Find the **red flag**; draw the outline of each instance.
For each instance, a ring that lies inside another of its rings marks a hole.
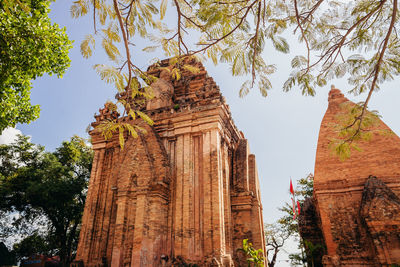
[[[299,201],[297,201],[297,205],[298,215],[300,215],[300,210],[301,210]]]
[[[292,180],[290,180],[290,192],[294,197],[294,191],[292,183]]]

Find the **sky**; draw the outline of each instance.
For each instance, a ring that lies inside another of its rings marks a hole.
[[[290,61],[293,56],[304,53],[306,49],[289,33],[286,37],[290,45],[291,53],[287,55],[275,51],[271,48],[267,48],[264,55],[268,64],[276,64],[278,71],[270,77],[273,87],[264,99],[255,87],[245,98],[239,98],[239,90],[244,78],[231,76],[228,64],[220,64],[216,66],[208,62],[204,63],[209,75],[214,78],[227,100],[235,123],[249,141],[251,152],[256,155],[261,189],[264,223],[273,223],[282,215],[277,209],[290,200],[289,191],[289,179],[296,180],[313,173],[318,135],[320,123],[328,105],[327,99],[331,84],[342,90],[346,97],[355,102],[365,100],[366,94],[357,97],[346,93],[350,88],[345,79],[332,81],[324,88],[318,89],[316,97],[302,96],[299,88],[294,88],[288,93],[282,92],[282,86],[291,72]],[[8,142],[18,132],[31,136],[32,142],[43,145],[49,150],[53,150],[65,140],[76,134],[87,138],[86,128],[94,120],[93,116],[106,101],[114,99],[115,89],[103,82],[92,68],[94,64],[108,62],[99,44],[92,58],[88,60],[81,57],[79,45],[86,34],[93,33],[92,18],[72,19],[69,12],[71,1],[60,1],[53,2],[50,16],[53,21],[66,28],[69,38],[74,41],[74,47],[70,52],[71,66],[61,80],[56,77],[43,76],[33,82],[32,103],[41,105],[41,114],[38,120],[29,124],[17,125],[16,129],[7,130],[0,138],[0,143]],[[395,81],[383,85],[381,90],[373,94],[369,107],[378,110],[383,117],[383,121],[398,135],[400,134],[400,104],[400,81],[398,77]],[[142,52],[144,45],[139,43],[133,52],[133,57],[142,68],[146,68],[154,57],[164,58],[162,55]],[[283,261],[277,266],[287,266]]]

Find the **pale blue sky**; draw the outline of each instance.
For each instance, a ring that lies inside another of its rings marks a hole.
[[[277,209],[290,199],[288,191],[290,177],[294,180],[313,172],[319,126],[328,104],[327,99],[331,83],[335,84],[348,98],[356,102],[363,100],[367,96],[355,97],[345,93],[350,88],[344,80],[330,82],[328,86],[318,91],[316,97],[304,97],[296,87],[289,93],[282,92],[282,86],[291,70],[290,64],[291,56],[276,52],[272,49],[267,49],[265,55],[268,64],[276,64],[278,72],[271,76],[273,87],[267,98],[263,98],[255,88],[246,98],[239,98],[238,93],[243,78],[232,77],[229,72],[229,66],[222,64],[215,66],[209,63],[205,64],[207,70],[217,83],[230,106],[234,120],[239,129],[243,131],[250,144],[251,152],[256,155],[261,187],[262,201],[264,209],[264,222],[272,223],[281,216]],[[116,92],[114,88],[105,84],[92,69],[93,64],[106,62],[105,56],[99,48],[91,59],[87,60],[80,55],[79,46],[85,35],[94,32],[91,17],[75,20],[70,17],[69,9],[72,2],[60,0],[52,4],[51,18],[57,23],[66,27],[70,39],[74,40],[74,47],[70,53],[71,65],[62,79],[47,76],[37,79],[32,90],[32,102],[41,105],[41,114],[38,120],[28,125],[18,125],[17,128],[27,135],[32,136],[32,141],[44,145],[50,151],[75,134],[86,137],[85,129],[94,120],[93,115],[109,99],[113,99]],[[374,94],[370,103],[371,109],[377,109],[383,117],[384,122],[388,124],[396,134],[400,134],[400,106],[397,102],[400,98],[399,78],[393,82],[384,85],[382,90]],[[145,68],[151,59],[160,55],[141,52],[139,43],[137,50],[133,51],[133,56],[140,66]],[[296,39],[288,35],[292,55],[301,53],[303,48],[297,44]]]

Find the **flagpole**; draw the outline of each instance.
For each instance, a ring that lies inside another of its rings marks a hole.
[[[304,259],[306,260],[305,264],[303,261],[303,266],[307,266],[306,263],[307,263],[307,259],[305,259],[304,254],[305,246],[304,241],[301,236],[300,231],[299,224],[300,208],[300,204],[297,200],[297,207],[295,207],[296,202],[295,199],[295,193],[292,182],[292,180],[290,177],[290,192],[292,195],[292,206],[293,216],[293,220],[296,220],[297,218],[297,229],[299,236],[301,246],[300,248],[301,252],[302,260]],[[296,219],[296,211],[298,215]]]

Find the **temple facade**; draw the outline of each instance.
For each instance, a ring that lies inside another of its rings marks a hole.
[[[243,239],[248,239],[256,249],[261,248],[265,250],[261,198],[255,156],[250,153],[248,141],[234,124],[228,106],[213,79],[209,77],[201,63],[193,61],[185,62],[200,69],[198,73],[183,70],[181,79],[173,80],[167,69],[170,61],[164,60],[157,66],[149,66],[148,73],[159,78],[152,86],[155,97],[143,104],[141,110],[153,119],[154,125],[150,126],[142,121],[120,116],[107,103],[97,116],[90,133],[95,154],[84,212],[75,266],[182,266],[195,263],[199,266],[237,266],[246,264],[245,256],[240,251]],[[121,149],[117,134],[107,141],[96,128],[103,120],[116,119],[142,127],[147,133],[139,132],[137,139],[125,134],[125,146]],[[122,94],[117,97],[127,97]]]
[[[360,151],[353,151],[349,159],[342,161],[335,154],[329,146],[331,139],[337,137],[338,116],[342,115],[344,105],[354,105],[337,89],[333,88],[329,94],[329,105],[321,124],[316,155],[313,198],[306,201],[299,221],[300,231],[303,239],[322,245],[322,249],[314,255],[316,266],[389,266],[393,264],[400,264],[400,140],[380,119],[376,125],[369,129],[373,134],[371,141],[360,141],[359,145]]]

